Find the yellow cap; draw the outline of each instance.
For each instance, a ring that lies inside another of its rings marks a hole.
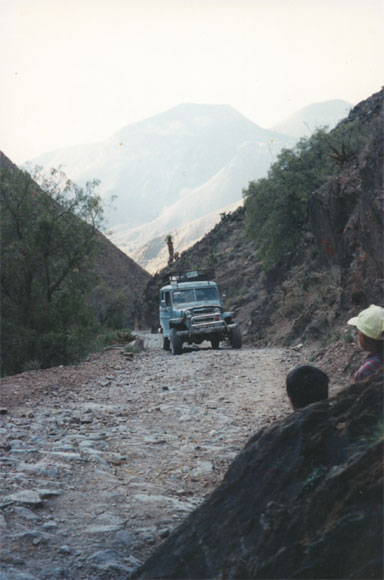
[[[384,340],[384,308],[375,305],[371,305],[366,309],[359,313],[359,315],[348,320],[348,324],[355,326],[365,335],[370,338],[377,340]]]

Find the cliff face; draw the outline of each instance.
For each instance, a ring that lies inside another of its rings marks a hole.
[[[382,558],[383,523],[382,518],[382,465],[383,447],[381,411],[382,407],[382,375],[363,383],[354,384],[335,399],[311,405],[282,421],[264,429],[252,437],[230,467],[222,483],[204,503],[188,517],[152,555],[134,577],[178,579],[183,578],[282,578],[355,579],[383,577]]]
[[[319,257],[319,264],[327,269],[332,269],[339,272],[341,284],[346,291],[342,294],[346,304],[364,307],[373,302],[381,303],[382,297],[383,265],[383,205],[384,201],[383,178],[384,161],[383,156],[384,115],[383,104],[384,90],[356,106],[348,118],[348,121],[358,122],[366,136],[364,147],[352,161],[343,165],[330,179],[327,183],[311,196],[309,207],[310,228],[313,234]]]
[[[320,189],[312,193],[308,206],[309,230],[296,253],[289,255],[265,275],[256,257],[256,246],[245,234],[246,219],[245,210],[240,208],[231,214],[223,216],[221,222],[197,244],[183,254],[173,266],[175,270],[203,268],[214,266],[221,292],[227,294],[226,307],[235,311],[246,342],[259,346],[270,345],[314,344],[318,347],[335,340],[344,334],[347,319],[372,303],[382,304],[383,300],[383,187],[384,89],[353,108],[345,122],[354,123],[363,136],[361,148],[352,157],[343,159]],[[153,278],[147,290],[144,319],[152,325],[157,316],[157,292],[161,276]]]

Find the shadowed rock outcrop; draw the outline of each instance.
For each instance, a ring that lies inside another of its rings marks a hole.
[[[134,578],[168,579],[273,578],[343,579],[382,578],[382,541],[383,529],[382,506],[382,460],[383,456],[382,417],[382,376],[376,376],[365,382],[355,383],[332,400],[312,405],[261,431],[252,437],[230,467],[222,483],[205,502],[184,521],[135,574]]]

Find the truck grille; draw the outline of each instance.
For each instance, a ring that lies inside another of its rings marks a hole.
[[[204,306],[206,307],[201,307],[193,308],[192,311],[193,315],[207,314],[215,312],[214,311],[214,307]]]
[[[211,325],[216,325],[221,323],[221,317],[220,313],[214,311],[214,307],[205,307],[203,308],[197,308],[193,309],[193,314],[191,319],[191,323],[192,327],[206,326]]]

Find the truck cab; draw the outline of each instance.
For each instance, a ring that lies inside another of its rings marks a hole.
[[[241,348],[242,344],[241,332],[239,326],[233,319],[234,313],[225,311],[221,300],[216,282],[212,278],[212,273],[199,273],[195,271],[169,274],[167,282],[160,290],[159,310],[161,331],[163,336],[163,349],[171,350],[172,354],[177,355],[182,353],[183,343],[194,344],[199,344],[206,340],[211,342],[212,348],[217,349],[221,341],[229,339],[232,348]]]

